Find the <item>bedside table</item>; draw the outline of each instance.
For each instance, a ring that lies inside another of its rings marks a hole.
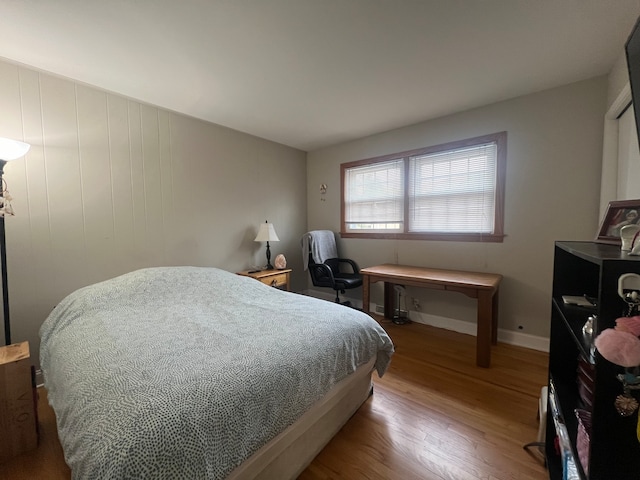
[[[267,285],[285,290],[290,292],[290,274],[293,269],[284,269],[280,270],[276,269],[264,270],[258,272],[246,271],[237,272],[238,275],[247,276],[258,280]]]

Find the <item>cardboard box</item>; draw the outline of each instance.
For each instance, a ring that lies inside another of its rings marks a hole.
[[[16,344],[0,347],[0,433],[0,462],[37,447],[38,439],[37,431],[36,408],[33,391],[32,372],[28,341]]]

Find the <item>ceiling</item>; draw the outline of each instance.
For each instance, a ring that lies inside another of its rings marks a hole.
[[[0,57],[72,79],[148,103],[307,151],[608,73],[623,51],[624,44],[640,12],[640,0],[108,0],[1,0],[0,5]]]

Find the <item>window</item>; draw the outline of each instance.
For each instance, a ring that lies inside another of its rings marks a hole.
[[[506,165],[506,132],[499,133],[381,157],[342,164],[341,235],[347,237],[428,239],[471,241],[502,242],[503,235],[504,182]]]

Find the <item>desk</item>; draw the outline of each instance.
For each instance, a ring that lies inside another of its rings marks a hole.
[[[380,281],[385,281],[384,317],[389,319],[393,318],[394,293],[393,288],[394,284],[406,285],[434,289],[459,292],[478,300],[477,315],[476,365],[483,367],[490,367],[491,345],[497,344],[497,334],[499,287],[502,275],[497,274],[436,269],[408,266],[389,264],[378,265],[359,270],[363,277],[363,310],[369,314],[370,292],[370,284]]]

